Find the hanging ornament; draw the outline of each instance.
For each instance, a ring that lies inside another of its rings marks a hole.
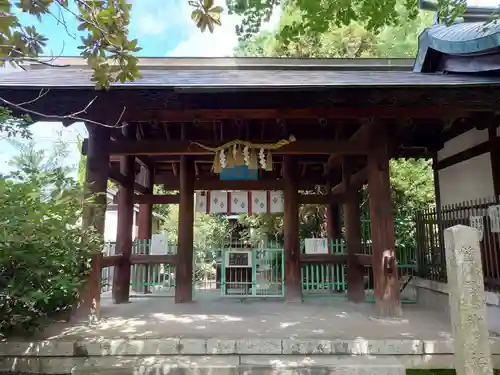
[[[227,168],[227,159],[224,150],[221,150],[219,156],[220,154],[220,163],[221,169]]]
[[[219,153],[221,153],[217,151],[215,154],[215,155],[212,167],[212,171],[217,174],[221,173],[221,170],[220,157]]]
[[[250,154],[249,147],[250,146],[246,145],[243,150],[243,154],[244,164],[248,166],[249,166],[250,162]]]
[[[233,140],[215,148],[207,146],[197,142],[190,143],[215,153],[212,169],[213,173],[220,173],[223,168],[232,167],[239,165],[246,165],[251,169],[257,169],[260,167],[268,171],[273,167],[271,151],[278,149],[291,143],[297,140],[292,134],[288,139],[282,139],[273,144],[254,144],[250,142],[239,140]],[[260,149],[257,156],[257,149]]]
[[[234,150],[230,149],[228,149],[227,156],[227,167],[230,168],[234,168],[236,164],[235,161],[234,154]]]
[[[244,158],[242,153],[242,149],[237,145],[234,145],[233,150],[233,152],[235,163],[237,166],[244,165],[245,163]]]
[[[272,154],[270,150],[267,153],[266,167],[263,169],[267,171],[272,171],[273,169],[273,165]]]
[[[258,159],[257,154],[255,149],[251,148],[250,151],[249,160],[248,165],[247,163],[249,169],[258,169]]]
[[[265,170],[266,168],[266,157],[265,152],[263,148],[260,148],[259,155],[259,164],[261,168]]]

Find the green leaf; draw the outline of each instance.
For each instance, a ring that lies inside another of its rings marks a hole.
[[[206,11],[207,11],[211,8],[213,7],[213,0],[203,0],[203,4],[204,4],[203,6]]]

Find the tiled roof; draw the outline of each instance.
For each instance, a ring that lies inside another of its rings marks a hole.
[[[121,88],[170,88],[174,89],[191,88],[217,89],[246,88],[291,88],[352,87],[414,87],[437,86],[477,86],[500,85],[500,78],[469,75],[445,75],[441,73],[432,73],[426,74],[400,70],[366,71],[339,69],[335,70],[329,69],[298,70],[290,69],[221,69],[165,69],[142,70],[143,77],[133,82],[112,85]],[[91,88],[95,84],[90,80],[91,72],[86,69],[69,68],[58,68],[36,69],[25,71],[17,71],[0,74],[0,88]]]

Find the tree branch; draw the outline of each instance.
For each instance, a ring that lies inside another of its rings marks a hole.
[[[30,114],[50,119],[67,120],[72,120],[85,122],[108,128],[122,128],[129,125],[124,122],[123,124],[119,125],[127,108],[124,106],[122,111],[120,115],[114,125],[109,125],[98,122],[94,120],[82,117],[80,115],[85,113],[97,99],[97,96],[92,99],[84,108],[80,110],[67,115],[46,114],[30,109],[24,107],[24,105],[32,103],[44,96],[48,93],[48,91],[41,93],[45,90],[41,90],[40,94],[34,99],[26,102],[20,103],[14,103],[0,96],[0,101],[9,106]]]

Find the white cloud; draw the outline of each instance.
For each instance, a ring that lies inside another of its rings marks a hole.
[[[469,5],[487,7],[495,7],[500,5],[500,0],[467,0],[467,4]]]
[[[235,26],[241,22],[241,17],[236,15],[228,15],[226,11],[222,14],[222,25],[216,27],[213,33],[206,31],[203,33],[197,28],[194,22],[190,21],[188,38],[177,45],[167,56],[174,57],[228,57],[233,56],[233,51],[238,43],[238,38],[235,31]],[[278,25],[281,14],[281,9],[276,9],[269,22],[263,25],[262,30],[272,30]],[[180,14],[179,17],[183,17],[190,20],[190,15],[191,11],[188,7],[185,14]],[[215,3],[222,6],[226,9],[223,1],[216,1]]]
[[[188,11],[189,7],[187,0],[132,0],[131,2],[133,7],[131,25],[138,37],[153,36],[161,35],[172,31],[177,28],[184,28],[190,20]],[[181,16],[188,14],[187,18]]]

